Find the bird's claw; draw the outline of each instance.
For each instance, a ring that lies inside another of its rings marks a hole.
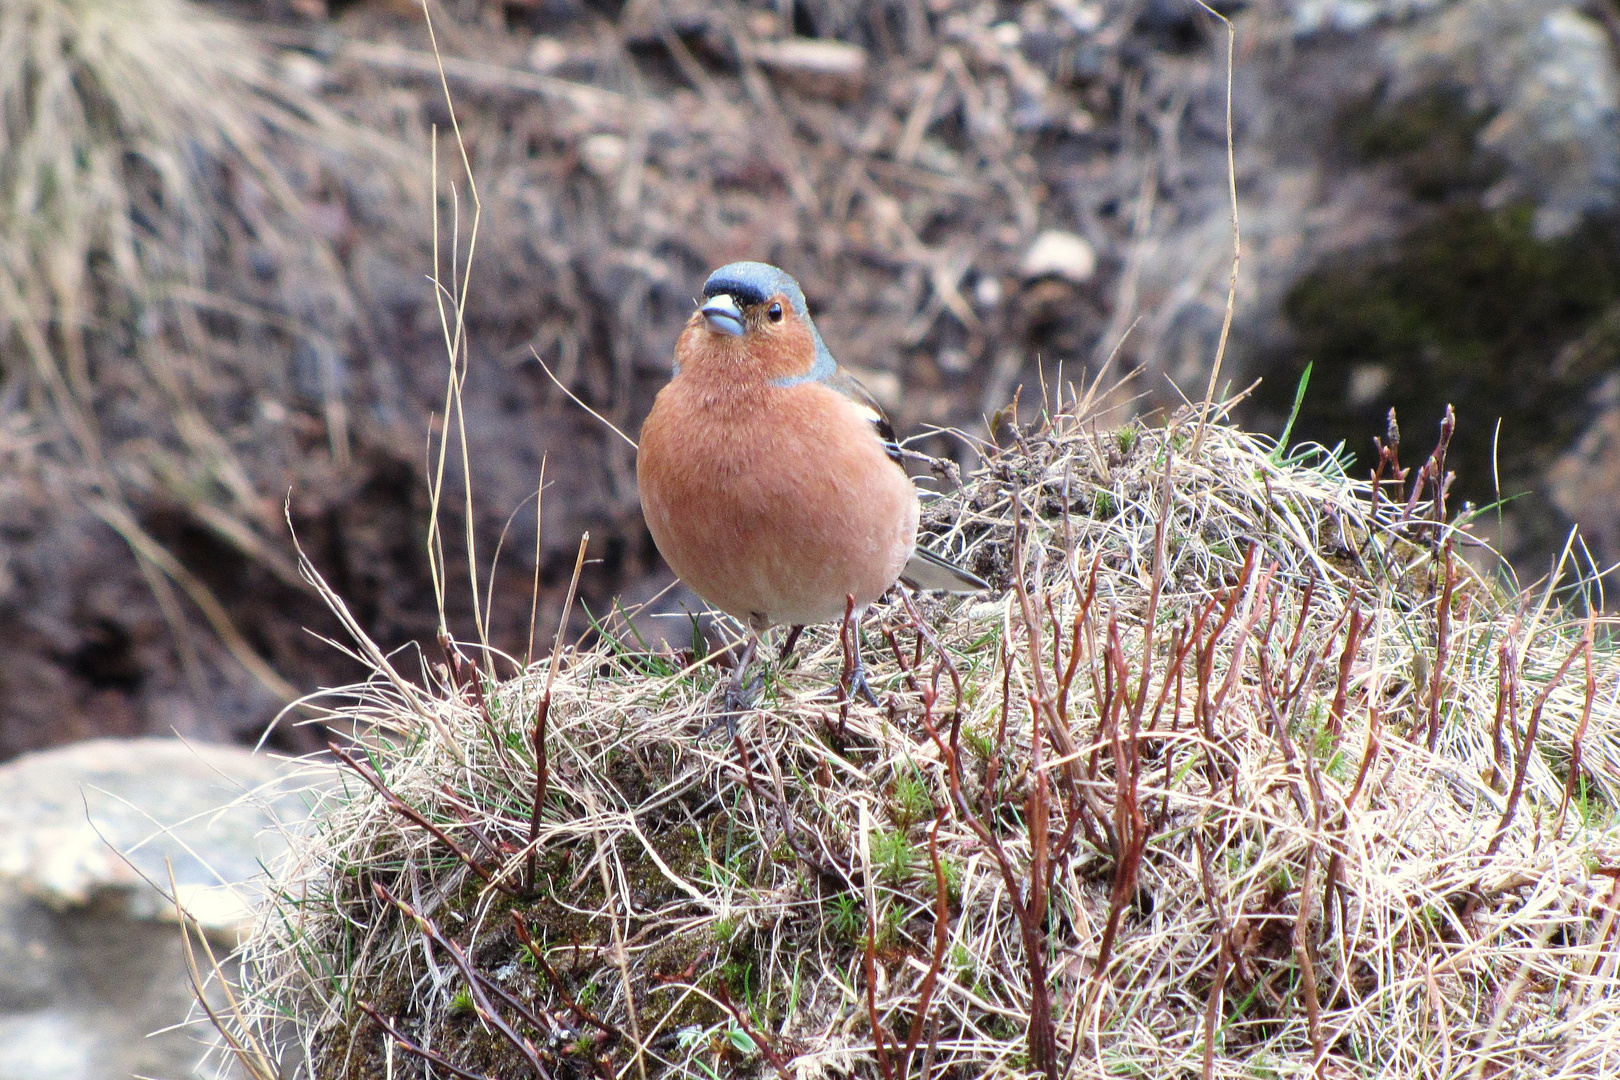
[[[699,734],[700,741],[722,725],[726,727],[729,736],[736,737],[738,718],[750,710],[758,698],[763,685],[763,674],[755,673],[752,678],[748,678],[748,669],[754,653],[754,645],[752,641],[738,661],[728,682],[724,698],[724,711],[712,720]]]
[[[750,710],[757,700],[763,685],[763,675],[757,674],[745,682],[741,679],[734,679],[728,685],[725,697],[726,716],[736,717]]]
[[[848,684],[851,690],[862,698],[869,704],[876,708],[879,704],[878,700],[868,683],[864,664],[857,662],[850,670],[848,678]]]

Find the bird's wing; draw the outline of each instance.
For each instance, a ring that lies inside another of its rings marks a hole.
[[[898,464],[903,464],[903,459],[894,430],[882,408],[867,388],[842,367],[838,367],[831,375],[822,380],[823,384],[843,395],[858,407],[872,424],[889,457]]]
[[[973,593],[991,590],[989,583],[922,546],[917,546],[900,576],[900,580],[915,590],[936,590],[954,593]]]
[[[956,593],[975,593],[989,590],[991,586],[976,575],[919,545],[912,554],[899,579],[916,590],[935,590]],[[869,419],[892,460],[903,466],[903,457],[893,429],[881,407],[866,388],[840,366],[829,376],[820,381],[843,395],[857,405]]]

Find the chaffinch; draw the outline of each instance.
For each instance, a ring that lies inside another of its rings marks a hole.
[[[987,583],[915,543],[920,505],[889,424],[869,393],[835,362],[810,317],[802,290],[791,276],[770,264],[739,261],[716,270],[704,284],[701,303],[676,341],[673,378],[659,393],[640,435],[637,474],[642,506],[651,535],[669,566],[710,605],[738,619],[752,632],[742,660],[734,667],[728,709],[743,708],[743,673],[757,647],[759,634],[778,624],[792,627],[783,655],[789,654],[803,625],[842,620],[852,596],[855,618],[899,580],[915,588],[975,593]],[[851,684],[872,701],[860,660],[857,632]]]

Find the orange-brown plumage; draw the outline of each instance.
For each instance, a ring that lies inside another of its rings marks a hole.
[[[893,585],[913,553],[919,509],[916,490],[902,468],[889,457],[866,408],[822,382],[811,380],[785,386],[772,383],[808,373],[817,359],[817,341],[810,324],[782,297],[780,322],[769,322],[767,305],[749,313],[747,332],[740,336],[713,329],[702,312],[694,314],[676,344],[677,374],[659,395],[642,431],[637,478],[649,530],[670,567],[709,603],[758,629],[773,625],[822,622],[842,618],[849,594],[863,608]]]
[[[657,396],[639,441],[638,484],[648,528],[669,566],[709,604],[761,631],[773,625],[792,625],[786,652],[804,624],[840,620],[852,598],[858,613],[902,578],[921,587],[973,592],[986,587],[977,577],[915,546],[920,504],[915,487],[899,463],[885,420],[858,384],[838,367],[817,332],[797,282],[775,266],[744,262],[721,267],[704,284],[704,300],[676,341],[674,378]],[[758,641],[753,637],[735,668],[727,695],[729,717],[746,704],[744,673]],[[855,634],[847,673],[850,686],[871,701]]]

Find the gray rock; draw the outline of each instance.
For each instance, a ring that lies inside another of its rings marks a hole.
[[[1542,238],[1565,234],[1588,212],[1611,209],[1620,197],[1620,83],[1615,70],[1612,45],[1602,25],[1582,12],[1579,5],[1553,0],[1464,0],[1388,38],[1382,49],[1395,97],[1443,83],[1465,87],[1473,107],[1494,114],[1477,138],[1480,148],[1500,156],[1508,172],[1486,199],[1499,205],[1527,199],[1537,206],[1536,231]]]
[[[103,739],[24,756],[0,767],[0,1080],[126,1080],[134,1074],[168,1080],[199,1080],[223,1075],[213,1066],[201,1066],[207,1024],[185,1026],[193,1001],[173,906],[150,881],[167,884],[171,865],[181,900],[224,953],[248,925],[261,860],[273,858],[283,846],[279,829],[304,818],[299,780],[276,762],[240,749],[159,739]]]
[[[1442,6],[1447,0],[1296,0],[1292,6],[1293,26],[1296,34],[1306,36],[1329,31],[1353,34],[1379,23],[1393,23],[1429,12]]]

